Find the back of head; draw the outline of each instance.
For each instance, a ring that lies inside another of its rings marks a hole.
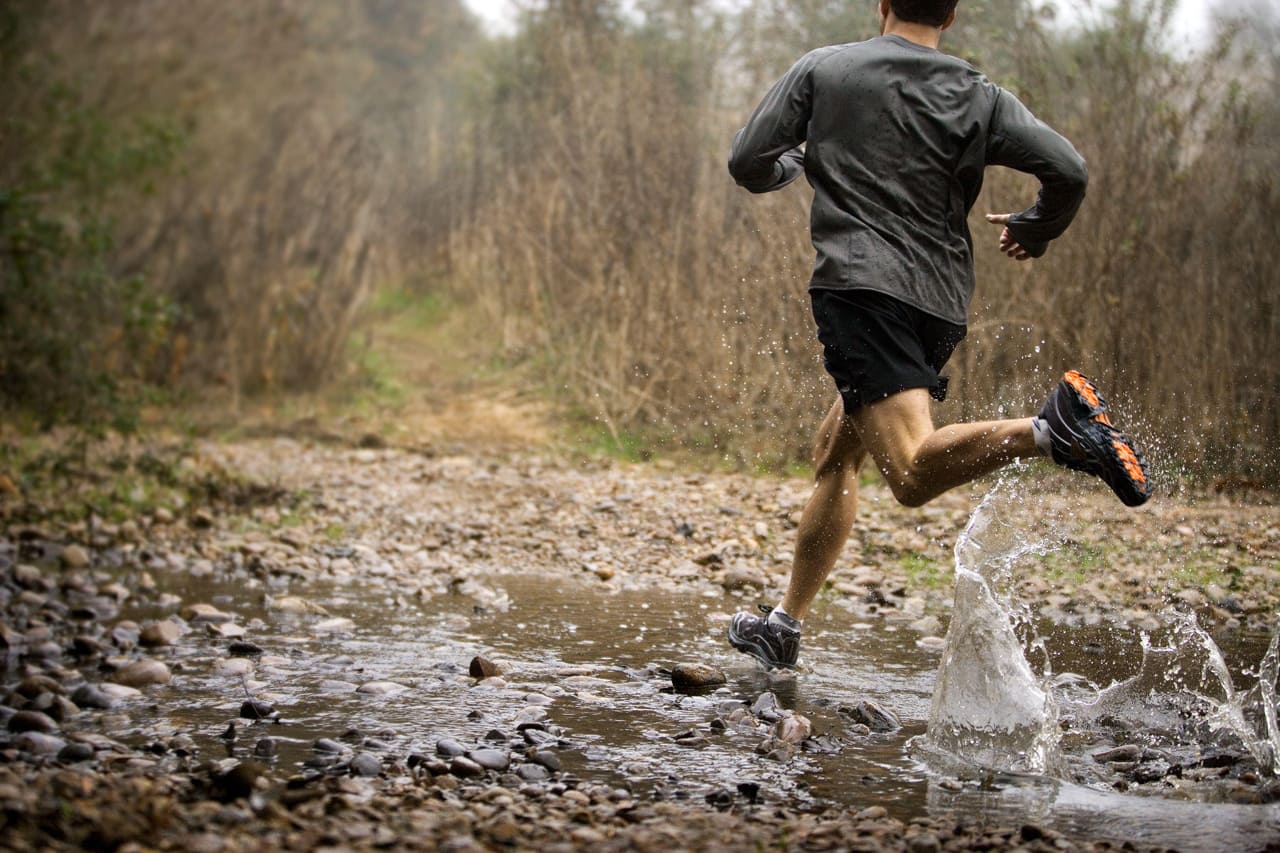
[[[901,21],[937,27],[941,27],[946,24],[957,4],[957,0],[889,0],[889,4],[896,18]]]

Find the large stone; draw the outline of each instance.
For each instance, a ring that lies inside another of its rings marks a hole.
[[[872,700],[861,700],[850,706],[842,705],[838,708],[839,712],[857,723],[865,725],[872,731],[879,732],[888,732],[897,730],[902,726],[895,714]]]
[[[166,619],[146,625],[140,633],[139,638],[141,645],[151,647],[167,646],[175,644],[181,636],[181,630],[176,623]]]
[[[235,621],[234,614],[223,612],[213,605],[206,603],[196,603],[183,608],[180,614],[185,621],[192,622],[201,622],[222,623]]]
[[[357,688],[356,692],[361,694],[377,696],[392,696],[405,692],[410,689],[406,686],[395,682],[385,681],[379,681],[377,682],[370,682],[362,685]]]
[[[251,698],[244,701],[240,709],[239,716],[246,719],[268,719],[275,713],[274,709],[269,703],[256,699]]]
[[[89,552],[83,547],[77,544],[70,544],[63,549],[60,555],[60,561],[64,567],[71,569],[80,569],[88,567],[92,561]]]
[[[727,683],[727,678],[724,672],[712,666],[696,663],[681,663],[672,668],[671,675],[672,685],[677,690],[684,691],[701,690]]]
[[[159,661],[148,659],[144,659],[126,665],[118,670],[112,675],[112,679],[115,683],[129,687],[138,688],[151,685],[167,683],[171,678],[171,672],[165,664]]]
[[[507,769],[510,763],[510,759],[506,752],[494,749],[482,748],[467,752],[466,757],[485,769],[501,771]]]
[[[12,742],[18,749],[34,755],[57,755],[66,745],[66,741],[53,735],[34,731],[26,731],[18,735]]]
[[[8,730],[16,733],[33,731],[47,734],[58,730],[57,723],[49,716],[39,711],[33,710],[19,711],[9,718],[7,725]]]
[[[366,752],[355,754],[350,763],[350,770],[353,775],[367,777],[377,776],[382,770],[382,763],[376,755]]]
[[[342,617],[336,617],[323,620],[311,626],[310,631],[315,634],[344,633],[353,631],[356,627],[354,621],[348,618]]]
[[[799,745],[812,734],[812,726],[809,719],[799,714],[791,714],[780,719],[775,725],[773,731],[773,736],[782,741]]]
[[[477,655],[472,660],[469,667],[469,674],[473,677],[479,679],[489,678],[498,676],[502,674],[502,670],[498,665],[484,657]]]

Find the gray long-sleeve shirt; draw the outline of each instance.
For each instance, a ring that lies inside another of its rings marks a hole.
[[[805,173],[814,190],[810,229],[817,254],[811,288],[868,289],[889,294],[944,320],[964,325],[974,288],[972,241],[965,219],[977,199],[986,165],[1002,165],[1035,175],[1042,185],[1035,204],[1012,218],[1008,226],[1013,238],[1037,258],[1067,228],[1083,200],[1087,179],[1084,161],[1067,140],[1037,119],[1015,98],[962,60],[891,34],[852,44],[824,47],[806,54],[774,85],[734,140],[728,168],[738,184],[755,193],[780,189]]]

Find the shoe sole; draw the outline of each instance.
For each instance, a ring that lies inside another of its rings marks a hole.
[[[754,640],[739,635],[735,630],[735,622],[732,620],[727,630],[727,638],[730,645],[735,649],[756,659],[769,668],[795,669],[797,664],[780,662],[773,658],[771,651],[767,647]]]
[[[1094,463],[1083,469],[1102,478],[1125,505],[1131,507],[1140,506],[1150,498],[1151,492],[1145,464],[1138,450],[1125,435],[1115,428],[1110,419],[1107,404],[1092,381],[1077,371],[1072,370],[1063,375],[1063,382],[1072,390],[1075,407],[1088,411],[1087,420],[1098,425],[1107,433],[1105,437],[1089,435],[1072,430],[1076,443],[1093,448],[1096,455]]]

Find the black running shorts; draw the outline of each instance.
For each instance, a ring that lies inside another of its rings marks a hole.
[[[966,327],[945,321],[890,296],[872,290],[838,290],[813,288],[810,292],[813,313],[824,352],[824,364],[843,400],[846,413],[907,389],[926,388],[935,399],[945,399],[947,379],[938,374],[966,333]]]

